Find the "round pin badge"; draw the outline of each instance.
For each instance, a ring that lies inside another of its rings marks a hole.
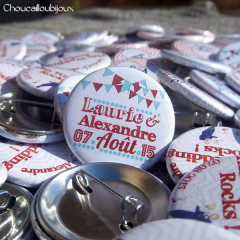
[[[140,30],[142,31],[139,31],[136,33],[137,37],[142,38],[140,39],[150,40],[154,40],[160,38],[164,36],[164,33],[152,32],[146,31]]]
[[[212,44],[203,43],[190,41],[184,40],[177,40],[179,41],[175,41],[172,45],[172,49],[186,55],[191,56],[202,59],[210,60],[214,60],[216,56],[217,53],[219,52],[220,48]]]
[[[162,57],[167,59],[177,64],[193,68],[211,73],[213,73],[228,74],[231,70],[231,68],[220,63],[208,60],[205,60],[194,57],[189,57],[191,56],[184,55],[176,51],[164,49],[161,52]]]
[[[129,49],[125,49],[121,51],[117,52],[113,58],[113,61],[120,61],[123,59],[129,58],[136,59],[149,59],[156,58],[161,56],[161,52],[159,49],[153,48],[147,47],[149,48],[141,48],[135,49],[137,48]]]
[[[131,27],[128,28],[125,33],[126,35],[131,34],[133,34],[139,31],[143,31],[147,32],[158,33],[163,35],[165,33],[165,29],[162,26],[154,24],[142,24],[140,25],[139,25]]]
[[[0,59],[3,60],[21,60],[25,55],[27,51],[27,49],[26,45],[22,42],[18,40],[10,39],[0,40]]]
[[[145,169],[151,166],[161,158],[172,139],[174,133],[175,119],[172,104],[166,92],[153,78],[142,72],[131,68],[123,67],[111,67],[96,71],[86,76],[73,90],[66,105],[63,123],[65,136],[69,145],[74,155],[79,156],[85,163],[100,162],[115,162],[124,163]]]
[[[182,134],[175,139],[170,145],[167,152],[166,157],[166,161],[167,169],[172,180],[176,183],[187,173],[193,169],[201,164],[213,159],[216,157],[235,156],[240,154],[240,130],[232,128],[226,127],[217,127],[211,126],[209,127],[201,127],[190,130]]]
[[[80,72],[84,74],[88,74],[92,72],[102,68],[107,67],[111,64],[111,58],[107,55],[103,53],[99,52],[89,52],[79,51],[76,51],[72,52],[65,52],[57,56],[54,56],[50,58],[48,58],[45,64],[48,67],[52,67],[57,68],[57,67]]]
[[[229,87],[226,82],[212,75],[202,72],[198,70],[192,70],[190,73],[191,80],[197,85],[216,98],[225,103],[230,107],[239,109],[240,107],[240,95],[238,94]]]
[[[70,94],[74,88],[86,75],[82,74],[77,74],[66,78],[62,81],[60,82],[55,91],[54,98],[54,103],[55,109],[57,113],[60,120],[61,121],[62,121],[64,112],[64,108],[68,98]]]
[[[175,240],[183,239],[200,240],[209,240],[207,239],[216,240],[224,240],[229,239],[234,240],[238,240],[239,238],[238,236],[220,227],[202,222],[188,219],[165,219],[163,220],[155,221],[143,224],[134,228],[129,231],[127,231],[124,233],[113,239],[116,240],[136,240],[134,239],[143,240],[149,239],[154,240],[170,240],[168,239]]]
[[[231,70],[229,74],[226,75],[225,79],[228,84],[235,90],[239,93],[240,93],[240,69],[236,68],[238,69],[235,69]]]
[[[57,42],[59,41],[59,37],[56,35],[52,33],[48,32],[41,31],[39,32],[30,33],[26,35],[21,38],[22,42],[23,42],[28,45],[43,44],[48,46],[52,46]]]
[[[18,92],[19,87],[18,86],[15,78],[18,74],[20,72],[26,68],[27,67],[23,65],[13,61],[0,61],[0,94],[2,95],[8,93],[14,93]]]
[[[217,61],[222,64],[225,65],[226,65],[233,69],[236,69],[240,67],[240,42],[233,42],[223,47],[219,52],[217,56]]]
[[[50,67],[45,66],[47,67],[37,67],[25,69],[18,74],[17,78],[17,82],[20,87],[26,91],[34,95],[44,98],[49,99],[53,99],[54,97],[54,92],[58,84],[65,78],[72,75],[76,74],[76,72],[66,69]]]
[[[240,236],[239,216],[240,212],[240,193],[239,195],[240,190],[239,163],[239,156],[230,156],[228,157],[216,158],[200,165],[184,176],[178,183],[173,190],[170,198],[169,215],[170,218],[183,218],[196,220],[208,223],[221,227],[239,236]]]
[[[80,164],[80,162],[74,158],[65,141],[57,143],[45,144],[26,144],[9,140],[1,137],[0,142],[0,162],[4,167],[7,171],[8,176],[7,178],[8,182],[14,183],[25,187],[36,188],[40,186],[44,181],[67,169],[74,167]]]
[[[234,114],[233,110],[222,103],[205,92],[198,88],[194,85],[188,82],[177,76],[166,70],[160,69],[157,73],[159,81],[174,91],[180,94],[185,97],[198,106],[202,107],[202,108],[215,114],[218,116],[228,120],[233,121]]]

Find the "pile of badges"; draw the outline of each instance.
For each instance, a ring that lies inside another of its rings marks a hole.
[[[174,35],[167,35],[160,25],[140,25],[126,29],[124,36],[111,35],[106,31],[88,31],[60,36],[45,32],[31,33],[19,39],[5,39],[0,41],[0,223],[0,239],[42,239],[46,240],[61,239],[114,239],[118,240],[137,239],[164,239],[213,239],[240,239],[240,52],[240,34],[215,34],[209,31],[194,29],[177,29]],[[166,172],[175,187],[171,192],[166,184],[148,172],[149,168],[158,168],[160,162],[166,162]]]

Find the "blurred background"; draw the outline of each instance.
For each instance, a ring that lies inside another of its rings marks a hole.
[[[0,4],[0,23],[7,23],[21,21],[30,21],[49,16],[55,14],[52,12],[32,12],[10,11],[6,11],[13,7],[36,6],[39,4],[39,6],[44,6],[48,7],[51,3],[52,6],[71,7],[74,9],[74,12],[89,8],[94,8],[98,7],[105,8],[119,8],[123,9],[142,8],[146,9],[159,8],[175,8],[190,5],[204,0],[113,0],[73,0],[27,0],[3,0]],[[217,9],[223,14],[236,16],[240,16],[240,0],[212,0],[216,5]],[[5,12],[4,10],[5,5]]]

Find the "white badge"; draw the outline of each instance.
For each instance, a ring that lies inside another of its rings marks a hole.
[[[70,96],[65,108],[64,121],[64,128],[65,136],[70,147],[74,154],[82,159],[85,163],[98,162],[114,162],[123,163],[143,168],[148,168],[158,161],[164,153],[174,134],[175,119],[172,104],[166,92],[156,81],[146,74],[140,71],[131,68],[121,67],[113,67],[99,70],[87,76],[75,87]]]

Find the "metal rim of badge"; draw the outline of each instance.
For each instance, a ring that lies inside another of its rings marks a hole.
[[[194,68],[211,73],[216,73],[227,74],[231,71],[230,67],[224,65],[213,61],[208,60],[204,60],[184,55],[181,54],[176,51],[164,49],[161,52],[163,58],[165,58],[175,63],[189,67]]]
[[[2,224],[1,233],[1,239],[32,239],[34,236],[33,228],[32,228],[30,216],[31,212],[30,210],[33,197],[31,193],[26,189],[21,187],[14,184],[5,183],[0,187],[1,203],[1,226]]]
[[[54,92],[58,84],[65,78],[72,75],[76,74],[76,72],[66,69],[54,67],[49,67],[45,66],[47,67],[37,67],[29,68],[25,69],[18,74],[17,79],[16,79],[19,86],[24,90],[28,92],[33,95],[43,98],[52,100],[54,97]]]
[[[47,143],[56,142],[64,140],[64,136],[62,126],[59,122],[54,115],[54,108],[53,104],[41,102],[22,99],[21,93],[15,94],[10,93],[2,95],[0,99],[0,135],[8,139],[28,143]],[[41,116],[44,115],[45,117],[44,122]],[[28,113],[31,112],[31,115]]]
[[[212,75],[202,72],[198,70],[191,70],[190,73],[191,80],[197,85],[199,86],[207,92],[217,98],[221,101],[227,104],[228,106],[239,109],[240,107],[240,96],[227,85],[226,82]]]
[[[174,42],[173,42],[172,46],[171,46],[173,50],[177,51],[186,55],[198,58],[203,59],[209,60],[214,58],[214,56],[218,53],[220,48],[216,46],[211,44],[195,42],[186,40],[178,40]]]
[[[158,70],[157,74],[159,81],[170,88],[174,91],[181,94],[183,96],[202,108],[215,114],[220,117],[221,117],[230,121],[233,121],[234,113],[234,111],[219,101],[193,85],[168,71],[161,69],[162,70]]]
[[[125,34],[132,34],[137,32],[140,31],[150,32],[155,33],[163,34],[165,33],[165,29],[161,26],[160,25],[148,24],[144,24],[140,25],[131,27],[126,30]]]
[[[226,75],[225,79],[228,84],[235,90],[239,93],[240,93],[240,71],[238,68],[236,69],[231,70],[229,74]]]
[[[238,209],[239,199],[239,156],[229,156],[227,157],[219,157],[204,163],[195,168],[184,176],[178,183],[173,190],[170,197],[169,218],[181,218],[192,219],[209,223],[223,228],[235,234],[239,237],[239,222],[237,217],[239,213]],[[229,209],[229,205],[233,206]],[[226,197],[231,195],[231,198]]]
[[[80,159],[75,159],[72,154],[65,141],[57,142],[59,143],[43,144],[26,144],[13,141],[6,139],[1,138],[0,147],[1,145],[0,156],[0,160],[2,172],[1,177],[2,183],[6,177],[6,173],[3,171],[7,171],[7,181],[24,187],[35,189],[39,187],[43,182],[61,172],[65,170],[76,166],[80,164]]]
[[[236,126],[240,128],[240,110],[237,110],[234,116],[234,121],[236,125]]]
[[[166,157],[166,162],[167,168],[169,175],[175,184],[187,173],[191,171],[196,167],[205,162],[213,159],[216,157],[232,156],[236,155],[240,146],[238,141],[236,139],[239,137],[240,131],[237,129],[226,127],[218,127],[209,126],[205,127],[201,127],[190,130],[185,132],[176,138],[170,145],[167,152]]]
[[[110,67],[105,69],[101,69],[86,76],[73,90],[66,104],[63,124],[65,136],[69,146],[75,156],[80,158],[86,163],[97,162],[101,161],[106,162],[112,161],[116,162],[125,163],[143,168],[148,168],[158,161],[164,153],[174,134],[175,118],[172,104],[165,90],[152,78],[148,75],[140,71],[126,67]]]
[[[229,239],[234,240],[238,240],[239,238],[238,236],[224,229],[211,224],[204,223],[204,222],[187,219],[163,219],[165,220],[155,221],[143,224],[125,233],[120,235],[113,240],[136,240],[134,239],[143,240],[148,239],[155,240],[159,240],[160,234],[162,240],[169,240],[167,239],[175,240],[179,240],[179,236],[181,236],[181,239],[189,239],[189,235],[192,240],[200,240],[204,239],[221,240]]]
[[[73,75],[66,78],[61,81],[56,88],[54,95],[54,103],[55,109],[60,121],[62,121],[64,112],[64,108],[68,98],[71,92],[74,88],[86,75],[82,74],[75,74],[77,75]]]
[[[33,199],[31,220],[35,231],[38,237],[46,239],[56,239],[60,238],[69,239],[93,239],[103,236],[103,239],[109,239],[114,237],[127,229],[123,227],[125,223],[131,228],[141,223],[165,218],[167,213],[169,191],[163,183],[157,178],[147,172],[128,165],[112,163],[96,163],[84,165],[70,169],[59,174],[42,185]],[[150,182],[151,187],[144,187],[141,182]],[[86,224],[95,230],[89,232]],[[67,212],[63,209],[68,206]],[[69,212],[72,217],[69,219]],[[161,200],[161,206],[158,205]],[[111,231],[108,230],[111,225]],[[88,214],[81,214],[83,212]],[[58,185],[56,190],[56,184]]]

